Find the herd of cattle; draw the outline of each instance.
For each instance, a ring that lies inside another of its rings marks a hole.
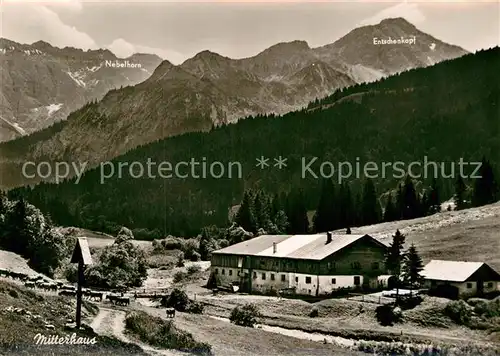
[[[25,274],[11,271],[0,270],[0,277],[8,277],[13,279],[22,281],[27,288],[40,289],[47,291],[52,291],[57,292],[61,296],[65,296],[76,297],[77,293],[76,287],[72,285],[66,285],[62,282],[54,282],[46,279],[42,276],[29,276]],[[110,293],[105,295],[105,299],[116,305],[126,306],[130,304],[130,298],[123,296],[123,293]],[[94,291],[87,288],[82,288],[82,297],[95,301],[103,301],[105,293],[101,291]]]

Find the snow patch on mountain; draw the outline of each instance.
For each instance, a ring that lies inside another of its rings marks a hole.
[[[52,115],[53,113],[58,111],[59,110],[60,110],[63,105],[64,104],[61,103],[57,104],[51,104],[45,107],[48,111],[48,116]]]
[[[26,131],[20,126],[16,123],[12,123],[12,126],[22,135],[26,135]]]
[[[86,83],[82,80],[80,79],[82,75],[77,72],[68,72],[70,71],[66,72],[70,77],[73,81],[75,81],[78,85],[82,87],[86,87]]]

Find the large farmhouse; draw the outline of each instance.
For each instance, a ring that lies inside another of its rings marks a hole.
[[[280,290],[291,290],[295,293],[316,296],[328,294],[340,288],[359,288],[368,286],[374,288],[378,285],[377,277],[386,274],[384,263],[384,257],[387,247],[382,243],[368,235],[334,235],[330,233],[322,233],[310,235],[264,235],[212,252],[211,269],[219,284],[230,285],[237,285],[243,290],[252,292],[269,293]]]
[[[500,285],[500,274],[485,263],[481,262],[448,261],[444,260],[431,260],[425,267],[421,274],[425,279],[425,287],[435,294],[440,295],[454,299],[459,298],[463,298],[482,295],[497,291]]]

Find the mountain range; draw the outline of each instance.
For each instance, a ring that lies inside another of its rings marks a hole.
[[[69,113],[82,107],[86,102],[101,99],[109,90],[139,83],[147,79],[162,61],[159,56],[148,54],[136,54],[124,59],[118,58],[108,50],[83,50],[69,47],[61,48],[53,47],[48,42],[39,41],[32,44],[22,44],[0,37],[0,73],[1,77],[0,96],[0,141],[4,141],[35,132],[67,118]],[[116,67],[117,63],[125,67]]]
[[[223,125],[206,132],[192,132],[159,140],[131,150],[111,161],[115,174],[106,166],[102,173],[99,167],[87,170],[79,180],[70,180],[57,184],[41,183],[33,187],[23,187],[9,191],[14,196],[20,195],[50,215],[58,224],[83,227],[99,231],[114,232],[124,225],[134,229],[135,236],[196,236],[202,227],[214,224],[222,227],[227,221],[229,208],[240,203],[245,189],[262,190],[268,194],[288,197],[301,201],[307,210],[315,210],[318,205],[323,178],[331,177],[335,185],[335,195],[348,185],[355,205],[360,207],[365,179],[370,177],[382,202],[389,191],[396,191],[410,165],[416,191],[422,192],[432,185],[435,176],[441,200],[445,200],[453,196],[456,179],[460,174],[466,187],[477,184],[475,179],[465,177],[475,173],[476,165],[484,156],[496,168],[500,167],[500,122],[499,118],[500,74],[498,63],[500,48],[496,47],[424,68],[418,68],[371,83],[353,86],[311,103],[308,108],[281,115],[253,116],[229,125]],[[198,162],[196,170],[181,164],[179,174],[173,169],[160,175],[158,167],[161,162],[169,162],[174,168],[178,162]],[[268,158],[268,167],[255,166],[260,157]],[[286,159],[285,166],[280,168],[275,162],[281,157]],[[155,163],[148,174],[148,161]],[[460,161],[466,163],[463,170],[458,166]],[[206,162],[205,177],[202,168],[202,162]],[[351,164],[350,172],[343,162]],[[96,107],[87,107],[90,113]]]
[[[89,167],[118,156],[136,147],[167,137],[195,131],[208,131],[215,126],[235,122],[250,115],[281,114],[304,107],[310,102],[324,97],[339,89],[365,82],[369,82],[413,68],[429,66],[444,60],[459,57],[467,53],[464,49],[443,42],[421,31],[402,18],[386,19],[376,25],[360,27],[331,44],[313,49],[303,40],[277,44],[250,58],[233,59],[208,51],[203,51],[178,66],[165,60],[158,65],[150,77],[138,84],[108,91],[100,101],[87,104],[70,114],[67,119],[38,132],[0,145],[1,184],[3,188],[36,182],[36,180],[26,181],[21,175],[20,165],[27,160],[87,162]],[[414,43],[388,44],[375,44],[376,39],[407,40],[414,39]],[[18,92],[18,85],[11,81],[11,85],[5,87],[12,92]],[[59,102],[51,97],[43,103]],[[110,56],[110,51],[95,52]],[[90,53],[72,49],[71,52]],[[94,68],[89,63],[83,68]],[[75,54],[75,61],[82,65]],[[28,89],[28,84],[19,84]]]

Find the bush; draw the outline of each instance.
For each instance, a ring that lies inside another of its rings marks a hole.
[[[194,339],[193,335],[187,332],[177,329],[171,321],[166,321],[158,317],[155,317],[143,312],[133,312],[126,317],[126,329],[142,341],[153,346],[168,349],[174,349],[201,355],[212,355],[211,344],[199,342]]]
[[[169,236],[163,240],[161,240],[161,246],[166,250],[180,250],[184,251],[185,249],[185,240],[171,236]]]
[[[196,262],[201,260],[201,254],[196,251],[193,251],[189,258],[191,262]]]
[[[109,288],[115,289],[121,287],[140,287],[147,276],[147,262],[143,250],[131,242],[133,235],[129,229],[123,227],[112,245],[105,247],[95,263],[85,270],[85,277],[88,285],[91,286]]]
[[[420,296],[414,296],[410,297],[401,297],[396,301],[396,305],[400,307],[404,310],[412,309],[421,304],[423,300],[424,299]]]
[[[186,309],[187,314],[188,313],[195,314],[203,314],[204,308],[204,304],[200,303],[202,302],[192,301],[190,300]]]
[[[496,299],[498,300],[488,301],[478,301],[474,307],[474,311],[477,315],[482,316],[486,318],[489,318],[500,317],[500,300]]]
[[[179,271],[174,274],[173,281],[174,283],[178,283],[186,279],[188,275],[187,273],[182,271]]]
[[[182,255],[181,254],[178,258],[177,262],[176,263],[176,267],[184,267],[184,256]]]
[[[376,317],[379,323],[384,326],[391,326],[395,323],[401,321],[402,315],[401,309],[399,308],[393,308],[393,306],[389,305],[381,305],[376,308]]]
[[[257,323],[257,319],[260,315],[255,305],[251,304],[245,304],[247,305],[239,306],[235,307],[231,312],[230,317],[231,322],[237,325],[248,327],[253,327]]]
[[[190,275],[192,275],[201,271],[202,270],[201,266],[197,265],[190,265],[187,269],[187,273]]]
[[[319,313],[318,309],[317,307],[313,307],[310,312],[309,315],[309,317],[318,317]]]
[[[175,288],[169,296],[164,300],[162,300],[162,306],[173,308],[181,312],[185,312],[189,302],[189,299],[185,291]]]
[[[458,324],[462,325],[466,325],[470,322],[472,314],[472,309],[467,303],[462,300],[457,301],[452,301],[447,304],[445,308],[445,314]]]

